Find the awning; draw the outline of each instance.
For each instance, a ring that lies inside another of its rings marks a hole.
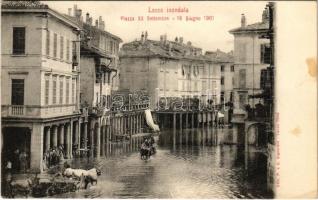
[[[154,123],[150,109],[146,109],[148,110],[145,110],[145,113],[147,125],[155,131],[160,131],[159,126]]]
[[[224,114],[223,114],[220,112],[218,112],[218,118],[224,118]]]

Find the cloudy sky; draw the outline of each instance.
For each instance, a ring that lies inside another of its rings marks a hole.
[[[57,2],[49,1],[43,1],[43,3],[48,4],[51,8],[63,13],[68,13],[68,8],[72,8],[75,3],[80,10],[81,8],[85,21],[85,16],[88,11],[93,18],[93,23],[101,15],[106,23],[106,30],[122,38],[124,42],[129,42],[140,38],[142,31],[148,31],[148,39],[159,40],[161,34],[167,34],[167,39],[172,41],[176,37],[184,37],[184,42],[191,41],[194,46],[201,47],[204,51],[220,49],[224,51],[228,51],[233,50],[233,37],[228,31],[233,28],[239,27],[241,14],[244,13],[247,20],[247,24],[253,23],[261,21],[262,12],[266,5],[266,1],[254,2],[249,1],[237,2],[225,2],[211,1],[191,2],[187,1],[167,2],[160,2],[140,1],[136,2],[130,1],[126,2],[98,1],[61,1]],[[180,8],[188,8],[189,13],[167,13],[166,8]],[[168,21],[147,21],[147,16],[166,16],[171,19]],[[150,13],[148,9],[161,8],[165,11],[162,13]],[[201,17],[201,20],[196,22],[184,20],[188,17]],[[134,17],[135,21],[124,21],[121,17]],[[204,20],[204,16],[213,16],[213,21]],[[143,16],[144,21],[138,21],[138,16]],[[176,20],[177,16],[182,16],[182,21]]]

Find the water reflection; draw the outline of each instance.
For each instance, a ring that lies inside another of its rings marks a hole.
[[[261,153],[251,147],[248,156],[248,169],[245,171],[244,149],[235,145],[231,145],[227,144],[231,139],[228,133],[231,130],[219,130],[210,128],[205,130],[199,129],[194,130],[188,129],[181,131],[167,131],[162,133],[159,138],[157,154],[147,161],[141,160],[137,151],[138,141],[133,141],[135,144],[122,144],[112,145],[111,150],[107,156],[97,161],[86,158],[75,160],[73,166],[91,167],[97,164],[102,167],[103,173],[99,179],[97,186],[94,186],[87,190],[82,190],[77,192],[60,195],[55,197],[92,198],[272,198],[271,194],[266,191],[266,157]]]

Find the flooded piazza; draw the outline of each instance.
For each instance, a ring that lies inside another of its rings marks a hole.
[[[86,190],[80,190],[76,192],[61,194],[52,197],[61,198],[273,198],[272,194],[266,190],[266,172],[267,158],[265,154],[258,148],[250,146],[248,154],[244,154],[244,147],[226,143],[227,138],[230,137],[231,129],[219,129],[211,128],[209,129],[187,129],[180,131],[176,131],[168,130],[161,133],[157,142],[157,153],[148,160],[141,160],[138,150],[138,144],[133,146],[126,144],[120,143],[111,146],[111,150],[106,150],[107,155],[97,160],[90,158],[85,158],[75,159],[71,166],[75,168],[89,168],[97,165],[101,167],[102,174],[98,179],[98,183]]]

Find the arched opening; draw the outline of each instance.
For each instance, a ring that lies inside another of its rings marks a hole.
[[[19,172],[24,171],[30,168],[30,163],[31,155],[30,157],[31,139],[31,134],[30,130],[26,127],[5,127],[7,128],[3,128],[3,133],[2,131],[3,136],[2,159],[2,169],[4,169],[4,164],[9,160],[12,164],[12,170],[16,172]]]

